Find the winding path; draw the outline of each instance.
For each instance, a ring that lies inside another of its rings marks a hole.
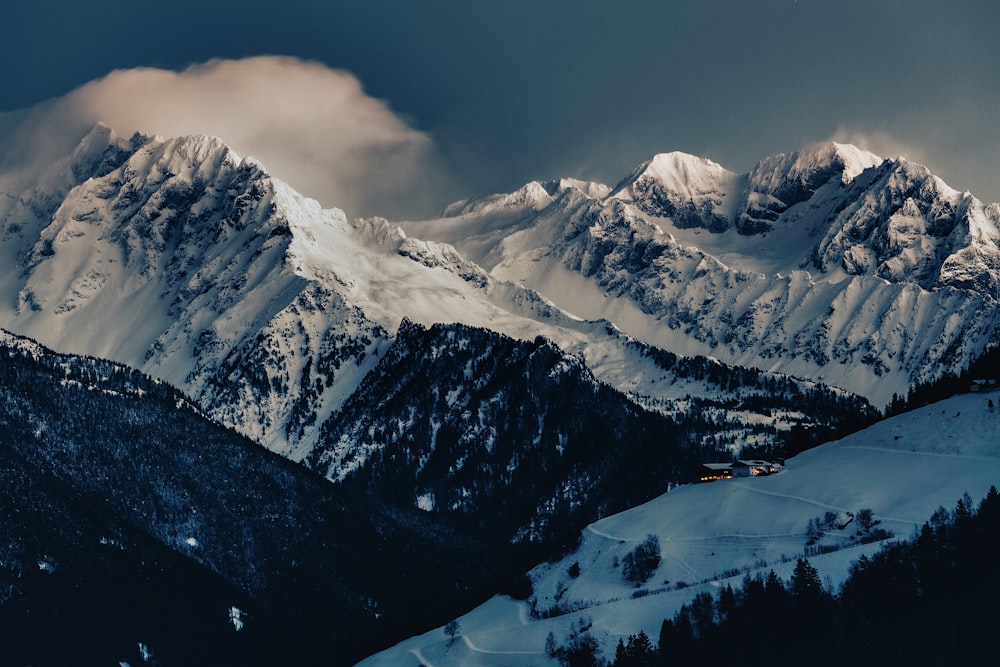
[[[960,452],[954,453],[911,451],[909,450],[870,446],[856,445],[840,445],[838,449],[844,449],[861,450],[883,452],[894,454],[913,456],[921,456],[954,459],[964,459],[986,461],[996,464],[998,461],[997,457],[965,454]]]
[[[482,649],[474,645],[471,639],[468,635],[462,635],[462,638],[466,646],[471,650],[478,653],[497,655],[541,655],[543,651],[495,651]]]
[[[415,649],[410,649],[410,653],[412,653],[423,667],[436,667],[425,658],[419,648],[413,648]]]
[[[771,496],[794,500],[824,508],[844,512],[851,512],[848,509],[827,504],[799,496],[761,490],[742,483],[734,482],[729,482],[734,485],[753,492]],[[877,515],[880,520],[896,522],[919,526],[922,522],[909,519],[904,519],[880,515]],[[918,454],[920,453],[908,452],[912,454]],[[890,450],[878,450],[881,451],[892,451]],[[868,449],[877,449],[875,448],[865,448]]]
[[[586,529],[590,532],[597,536],[617,542],[638,543],[645,538],[624,538],[612,535],[601,531],[597,529],[592,525],[588,525]]]
[[[840,507],[827,504],[814,500],[800,496],[767,491],[742,483],[734,481],[729,481],[731,485],[756,493],[782,498],[794,500],[831,510],[843,512],[850,511],[846,508]]]
[[[694,577],[700,576],[700,573],[683,559],[675,554],[670,553],[668,548],[665,552],[661,551],[661,557],[665,560],[675,563],[685,570],[690,575]],[[668,538],[667,542],[668,544],[672,541]]]

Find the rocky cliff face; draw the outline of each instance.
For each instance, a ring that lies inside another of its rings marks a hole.
[[[892,283],[914,283],[927,290],[951,287],[981,293],[996,299],[1000,296],[1000,249],[998,245],[1000,220],[996,206],[985,206],[970,194],[956,192],[922,167],[897,160],[887,162],[862,174],[843,195],[835,213],[829,221],[826,233],[812,251],[812,266],[825,273],[840,268],[851,275],[876,275]]]

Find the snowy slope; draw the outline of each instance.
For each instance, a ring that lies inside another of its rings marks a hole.
[[[414,657],[427,665],[503,665],[556,664],[544,654],[545,638],[551,632],[560,643],[583,618],[610,658],[618,639],[642,630],[655,638],[661,622],[701,591],[714,592],[720,584],[738,584],[746,572],[772,569],[787,579],[796,559],[804,553],[808,520],[832,512],[844,521],[861,508],[871,508],[880,526],[905,539],[940,506],[952,509],[965,492],[977,501],[1000,482],[1000,407],[1000,392],[962,395],[885,421],[842,440],[818,447],[788,461],[785,470],[775,475],[679,487],[650,502],[588,526],[578,549],[560,561],[533,569],[534,599],[526,603],[499,596],[459,619],[462,634],[452,643],[440,628],[411,639],[362,663],[371,666],[412,664]],[[877,543],[857,547],[853,522],[824,536],[819,544],[842,545],[843,549],[810,560],[836,586],[846,577],[848,565],[860,555],[878,549]],[[624,580],[616,563],[649,533],[659,536],[663,560],[650,581],[638,588]],[[569,611],[546,619],[543,612],[558,606]],[[576,579],[567,573],[572,564],[579,563],[580,574]]]

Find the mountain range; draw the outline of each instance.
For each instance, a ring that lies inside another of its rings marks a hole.
[[[750,173],[739,176],[710,161],[682,154],[658,155],[638,167],[604,197],[595,197],[574,186],[532,183],[511,195],[451,208],[443,220],[402,224],[412,234],[452,245],[496,276],[535,289],[558,306],[583,317],[609,319],[631,336],[675,353],[710,355],[726,363],[749,366],[817,380],[864,396],[880,406],[914,386],[960,370],[996,341],[1000,208],[953,190],[923,168],[900,159],[887,161],[849,146],[830,143],[762,160]]]
[[[951,189],[921,166],[832,142],[765,159],[741,176],[705,159],[678,153],[655,155],[613,187],[571,179],[529,183],[515,192],[455,202],[436,220],[349,219],[338,209],[324,209],[215,137],[122,137],[98,125],[68,154],[26,181],[22,173],[0,173],[0,256],[9,269],[0,276],[0,327],[58,351],[116,371],[47,371],[38,384],[101,391],[99,378],[133,372],[144,378],[105,390],[127,402],[173,391],[166,403],[237,440],[261,462],[240,481],[228,453],[196,476],[194,513],[223,513],[209,525],[135,510],[151,490],[202,464],[178,442],[142,469],[153,478],[138,496],[112,494],[101,520],[134,527],[154,549],[198,566],[270,613],[309,598],[306,581],[337,591],[345,609],[368,611],[334,615],[345,631],[325,634],[305,621],[311,647],[357,658],[422,629],[503,587],[517,586],[517,574],[572,547],[583,526],[693,480],[700,462],[746,455],[782,457],[866,426],[915,388],[960,375],[1000,343],[1000,208]],[[66,459],[53,453],[30,463],[67,487],[36,504],[69,507],[66,497],[119,488],[121,454]],[[407,617],[404,585],[435,566],[447,569],[423,582],[409,604],[453,576],[457,592],[434,603],[428,617]],[[382,539],[427,549],[389,582],[374,573]],[[275,464],[286,477],[255,500],[282,507],[251,519],[229,513]],[[89,440],[116,453],[136,426],[123,423]],[[28,428],[41,406],[11,416],[18,429],[57,447],[46,429]],[[333,568],[287,575],[301,548]],[[357,585],[345,583],[351,558],[370,563]],[[342,535],[371,532],[364,547],[345,547]],[[192,552],[183,532],[200,544],[215,541],[217,553]],[[301,519],[307,547],[282,532]],[[237,498],[213,497],[210,489],[227,483]],[[245,543],[247,558],[230,560],[228,551]],[[262,582],[287,578],[292,594]],[[56,354],[39,347],[27,355],[36,361]]]

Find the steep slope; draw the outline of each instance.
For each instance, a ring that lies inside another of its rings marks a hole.
[[[205,419],[177,390],[123,366],[91,358],[56,355],[29,340],[0,335],[0,422],[4,436],[0,456],[0,506],[11,510],[0,529],[0,615],[5,621],[5,648],[35,664],[64,664],[60,651],[76,647],[71,662],[87,664],[130,656],[119,651],[143,641],[166,664],[246,663],[310,662],[332,655],[348,660],[425,627],[435,616],[440,621],[495,590],[497,577],[484,545],[449,531],[426,514],[351,496],[320,477]],[[87,640],[78,646],[59,642],[79,635]],[[246,625],[237,637],[233,617]],[[96,609],[108,609],[108,618],[93,616]],[[43,631],[47,641],[34,646]],[[42,618],[55,625],[40,627]]]
[[[654,496],[680,480],[692,479],[702,458],[722,455],[702,446],[696,415],[680,414],[672,419],[642,410],[613,389],[597,382],[579,358],[567,355],[542,337],[529,344],[485,330],[456,325],[436,325],[428,329],[405,321],[393,345],[347,403],[324,428],[320,445],[307,462],[324,475],[359,486],[376,496],[420,508],[429,513],[451,516],[499,544],[535,543],[551,548],[586,521]]]
[[[559,664],[545,652],[547,634],[552,633],[558,645],[581,626],[598,641],[606,658],[612,658],[618,639],[642,631],[656,638],[661,622],[702,591],[715,595],[721,585],[737,586],[745,574],[775,570],[784,580],[790,576],[796,560],[807,552],[811,561],[833,585],[845,580],[850,562],[881,547],[879,543],[861,544],[866,536],[856,520],[860,509],[872,509],[878,527],[906,539],[940,507],[951,508],[966,494],[981,499],[1000,477],[1000,448],[994,436],[1000,422],[1000,392],[967,394],[889,419],[839,441],[823,445],[787,461],[784,471],[775,475],[680,487],[644,505],[592,524],[583,533],[579,549],[556,562],[540,565],[530,573],[534,592],[526,602],[499,596],[459,619],[460,637],[454,642],[440,628],[407,641],[362,663],[366,665],[410,665],[414,658],[437,665],[518,665]],[[638,585],[623,578],[622,561],[648,534],[658,535],[662,559],[647,582]],[[828,512],[835,518],[812,545],[808,526],[815,519],[824,520]]]
[[[846,185],[866,169],[881,164],[881,158],[853,146],[834,143],[823,143],[789,154],[781,154],[763,159],[746,175],[746,184],[732,224],[742,235],[769,231],[782,214],[793,206],[810,200],[820,188],[829,183]]]
[[[948,188],[925,169],[901,160],[883,161],[847,145],[830,144],[764,160],[748,175],[737,178],[717,165],[678,154],[657,157],[641,166],[606,199],[594,198],[577,189],[566,190],[548,206],[507,214],[517,223],[499,229],[491,218],[491,245],[476,230],[481,219],[473,206],[454,219],[403,224],[407,230],[467,251],[463,233],[475,239],[473,251],[493,277],[534,289],[563,309],[588,319],[609,319],[631,336],[675,353],[713,356],[723,361],[809,378],[859,393],[883,406],[915,385],[964,368],[985,349],[1000,342],[997,282],[1000,277],[1000,209]],[[646,182],[637,195],[634,183]]]
[[[960,193],[950,188],[925,168],[899,160],[886,162],[855,180],[842,199],[844,203],[830,222],[828,231],[814,249],[811,258],[813,267],[826,273],[838,267],[852,275],[876,275],[890,282],[912,282],[927,290],[952,287],[984,293],[994,299],[1000,298],[1000,251],[997,241],[1000,236],[1000,211],[996,205],[985,207],[969,193]]]

